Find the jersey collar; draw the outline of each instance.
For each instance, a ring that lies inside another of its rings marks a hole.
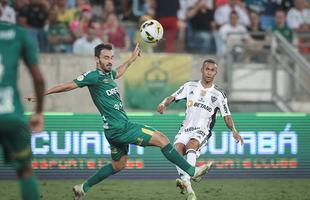
[[[199,84],[200,88],[206,90],[213,89],[215,85],[214,86],[214,82],[211,87],[207,88],[206,88],[202,85],[201,80],[199,80]]]
[[[106,73],[105,73],[99,69],[97,67],[96,69],[100,75],[108,75],[113,71]]]

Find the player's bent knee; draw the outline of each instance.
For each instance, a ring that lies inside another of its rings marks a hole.
[[[169,138],[168,140],[167,136],[160,132],[156,132],[156,133],[158,136],[158,141],[160,145],[160,147],[163,147],[170,143]]]
[[[113,170],[117,172],[122,170],[126,167],[126,163],[122,162],[112,162],[112,164]]]
[[[122,170],[126,167],[127,163],[127,156],[123,156],[119,161],[112,161],[112,166],[115,171],[117,171],[117,172]]]

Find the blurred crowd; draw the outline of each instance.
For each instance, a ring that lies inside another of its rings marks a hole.
[[[227,43],[242,42],[255,42],[259,43],[268,42],[268,37],[263,33],[277,31],[285,37],[289,42],[293,41],[294,34],[310,33],[310,10],[309,1],[305,0],[187,0],[57,0],[0,0],[0,20],[12,23],[17,23],[27,28],[41,52],[56,53],[73,53],[81,55],[93,55],[93,47],[102,42],[110,42],[117,50],[122,52],[131,50],[138,41],[142,40],[139,36],[139,26],[145,21],[153,18],[158,20],[164,27],[164,40],[156,47],[142,43],[142,49],[146,52],[160,51],[169,52],[191,52],[224,54]],[[305,38],[297,41],[302,46],[300,50],[304,52],[310,52],[309,39]]]

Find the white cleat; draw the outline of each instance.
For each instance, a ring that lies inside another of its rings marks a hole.
[[[78,184],[80,185],[75,185],[73,188],[74,196],[74,200],[83,200],[83,198],[85,195],[85,193],[83,189],[83,184]]]
[[[177,178],[176,181],[176,188],[177,186],[180,190],[181,195],[182,194],[184,194],[188,191],[186,191],[187,185],[185,181],[179,178]]]
[[[206,164],[200,167],[197,167],[195,170],[195,174],[192,178],[192,180],[196,182],[200,182],[203,178],[205,175],[206,174],[208,173],[213,163],[211,160],[210,162],[209,162]]]
[[[197,200],[197,198],[194,192],[191,192],[187,194],[187,199],[185,200]]]

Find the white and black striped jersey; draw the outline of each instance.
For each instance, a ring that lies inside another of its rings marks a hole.
[[[170,96],[174,96],[176,101],[183,99],[186,99],[186,113],[185,118],[182,124],[182,131],[189,132],[193,131],[197,129],[204,130],[206,133],[210,133],[215,123],[216,114],[218,109],[223,117],[231,114],[228,107],[227,103],[227,99],[225,94],[220,88],[213,84],[211,88],[204,88],[200,81],[190,81],[186,83],[182,86],[174,93]]]

